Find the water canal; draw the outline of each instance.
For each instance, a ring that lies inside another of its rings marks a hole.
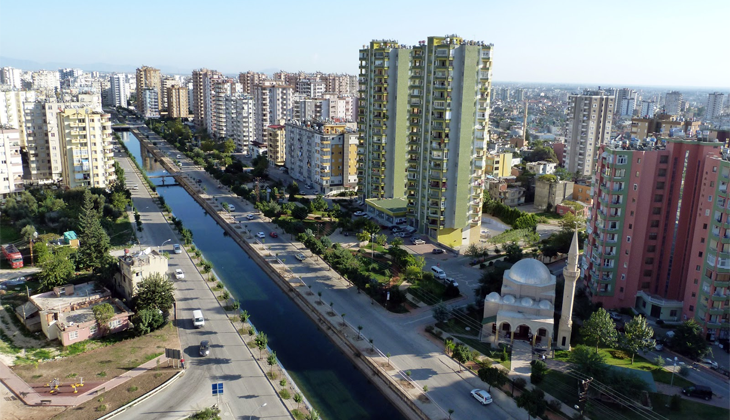
[[[269,337],[269,344],[307,398],[324,418],[332,420],[389,419],[405,419],[377,389],[290,299],[230,237],[224,235],[224,231],[182,187],[167,187],[157,189],[176,215],[193,234],[195,244],[213,264],[216,273],[251,316],[251,321]],[[132,133],[124,132],[121,137],[138,162],[142,163],[149,176],[164,174],[163,168],[143,153],[143,147]]]

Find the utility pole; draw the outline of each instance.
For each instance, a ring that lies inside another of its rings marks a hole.
[[[592,376],[590,378],[580,381],[579,386],[578,393],[578,397],[579,405],[576,405],[576,409],[578,409],[582,419],[588,397],[588,391],[590,384],[593,380]]]

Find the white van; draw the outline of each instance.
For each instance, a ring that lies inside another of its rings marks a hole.
[[[200,328],[204,327],[205,321],[201,310],[194,310],[193,313],[192,317],[193,321],[193,324],[195,328]]]
[[[442,280],[446,279],[446,273],[440,268],[436,266],[432,266],[431,269],[432,273],[433,273],[435,278]]]

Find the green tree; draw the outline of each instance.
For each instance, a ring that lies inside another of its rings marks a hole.
[[[311,409],[313,410],[309,412],[305,418],[305,420],[320,420],[321,418],[318,412],[314,409]]]
[[[371,239],[371,235],[367,232],[359,232],[361,233],[357,233],[356,238],[357,236],[358,241],[363,242],[368,241]]]
[[[396,237],[391,242],[391,247],[393,247],[397,249],[401,246],[402,246],[404,242],[402,238]]]
[[[260,353],[260,358],[261,360],[263,349],[264,351],[267,347],[268,343],[268,338],[266,334],[261,331],[260,330],[255,338],[254,342],[257,348],[259,349]]]
[[[45,241],[40,241],[34,245],[34,255],[35,263],[41,266],[52,258],[52,255]]]
[[[532,363],[530,379],[532,384],[536,385],[542,382],[548,370],[546,363],[540,360],[536,360]]]
[[[607,366],[602,355],[591,351],[591,349],[586,346],[580,345],[571,351],[569,361],[576,365],[577,370],[583,374],[589,376],[600,378],[604,376],[607,370]]]
[[[318,194],[310,203],[310,208],[313,213],[315,211],[320,212],[325,211],[328,207],[326,200],[324,199],[322,195]]]
[[[268,356],[267,359],[267,363],[270,367],[270,373],[273,373],[273,365],[274,367],[277,363],[276,351],[272,351]]]
[[[702,328],[694,319],[690,319],[679,325],[675,330],[675,336],[670,340],[674,351],[693,359],[698,359],[705,356],[710,351],[709,346],[702,334]]]
[[[120,211],[124,211],[129,202],[129,200],[124,192],[113,192],[111,198],[111,206]]]
[[[434,319],[438,322],[446,322],[449,318],[451,314],[449,308],[442,302],[441,302],[434,306],[432,310]]]
[[[528,420],[532,417],[538,417],[543,415],[547,407],[547,403],[544,398],[545,396],[544,392],[538,388],[534,388],[533,390],[524,390],[520,396],[515,399],[517,406],[526,410],[528,414]]]
[[[300,187],[299,187],[297,182],[296,181],[292,181],[286,188],[287,193],[289,193],[290,199],[290,200],[296,195],[300,193]]]
[[[585,218],[577,216],[570,212],[566,212],[563,216],[558,223],[563,231],[569,232],[572,234],[576,230],[581,231],[585,229]]]
[[[620,347],[631,354],[631,364],[633,364],[636,353],[640,351],[647,351],[655,347],[656,343],[652,337],[654,336],[654,330],[647,322],[646,318],[640,315],[638,315],[628,322],[625,326],[625,332],[621,336],[619,342]]]
[[[232,139],[228,139],[223,142],[222,142],[219,150],[223,153],[227,155],[229,155],[234,152],[236,147],[234,142]]]
[[[81,268],[91,268],[96,274],[101,267],[110,248],[109,237],[102,227],[99,218],[98,214],[93,205],[92,196],[89,190],[84,190],[83,201],[79,221],[79,238],[80,244],[78,254],[79,264]]]
[[[103,335],[109,332],[109,323],[113,317],[115,312],[114,308],[111,304],[107,303],[103,303],[93,307],[92,309],[95,319],[101,330]]]
[[[154,273],[142,280],[137,286],[137,294],[135,298],[135,307],[137,311],[145,309],[153,309],[160,310],[166,313],[172,306],[174,302],[174,285],[169,279],[158,273]]]
[[[298,205],[292,210],[292,216],[297,219],[302,220],[306,219],[309,214],[309,210],[306,207]]]
[[[384,234],[380,234],[375,236],[375,243],[379,245],[383,246],[386,244],[387,240],[387,236]]]
[[[586,320],[580,330],[581,335],[589,341],[595,343],[595,352],[598,353],[598,347],[601,345],[608,347],[614,347],[617,341],[617,332],[615,324],[606,310],[600,307],[597,311],[592,314],[588,320]]]
[[[414,265],[410,265],[406,267],[404,275],[407,280],[414,282],[416,282],[422,279],[423,273],[422,269]]]
[[[515,241],[504,246],[504,250],[507,256],[506,261],[511,263],[515,263],[521,260],[524,256],[522,247],[517,244]]]
[[[472,360],[473,356],[471,352],[468,347],[462,344],[458,344],[454,349],[453,355],[452,357],[461,364],[464,364]],[[461,372],[461,365],[459,370]]]
[[[38,275],[40,282],[41,289],[45,291],[51,290],[54,287],[66,284],[74,275],[75,268],[73,263],[70,258],[70,252],[64,251],[60,251],[53,255],[49,256],[48,260],[43,265],[42,270]]]
[[[500,387],[507,383],[508,378],[504,371],[496,367],[487,367],[485,368],[480,368],[478,371],[478,375],[480,379],[489,385],[489,390],[491,393],[491,387],[494,386]]]
[[[156,309],[144,309],[137,311],[133,318],[133,322],[135,331],[139,336],[145,335],[161,327],[164,323],[163,315]]]

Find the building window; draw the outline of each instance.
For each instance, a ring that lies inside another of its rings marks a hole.
[[[713,172],[717,172],[717,168],[715,165],[713,168]]]
[[[703,252],[701,250],[698,255],[698,257],[702,257],[703,256]]]
[[[649,239],[652,240],[656,240],[658,236],[659,235],[655,232],[649,234]]]
[[[628,235],[626,239],[627,243],[630,243],[631,241],[631,237],[629,236]]]
[[[641,287],[641,289],[648,289],[650,286],[650,282],[642,282]],[[645,308],[646,306],[646,304],[645,300],[642,304],[642,307]]]
[[[623,293],[624,291],[624,287],[620,287],[620,292]]]
[[[652,212],[652,214],[657,215],[661,214],[661,207],[653,207]]]
[[[693,312],[694,310],[694,306],[692,305],[689,306],[689,311]]]
[[[692,292],[691,295],[692,298],[696,297],[696,293],[694,292]]]
[[[676,317],[677,315],[677,310],[671,310],[670,313],[670,317]]]
[[[696,266],[696,271],[699,271],[697,272],[701,271],[701,266],[699,265]]]
[[[712,202],[712,200],[713,196],[711,195],[709,195],[708,198],[708,202]]]
[[[652,276],[653,272],[652,270],[644,270],[643,275],[643,276],[648,277]]]
[[[706,230],[707,228],[707,224],[703,224],[703,229]]]
[[[638,188],[638,184],[634,184],[633,186],[633,190],[636,191]]]
[[[78,339],[79,333],[78,335],[78,331],[71,331],[69,334],[69,340],[73,340]]]
[[[121,320],[112,320],[109,325],[110,325],[110,328],[116,328],[120,326],[121,326]]]
[[[661,202],[663,199],[663,195],[661,194],[656,194],[654,197],[654,202]]]
[[[98,325],[96,324],[95,324],[90,327],[90,335],[92,336],[97,333],[98,329]]]
[[[645,264],[652,264],[654,263],[654,259],[653,257],[649,257],[645,259]]]
[[[665,156],[660,156],[660,160],[659,163],[668,163],[668,156],[664,155]]]
[[[658,170],[658,176],[662,176],[660,177],[666,176],[666,169],[662,168]]]

